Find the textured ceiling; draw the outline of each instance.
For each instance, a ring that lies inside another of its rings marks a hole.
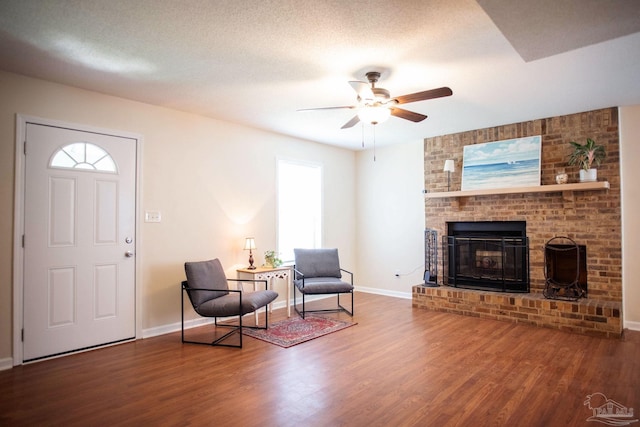
[[[508,0],[478,0],[478,2],[524,60],[531,61],[640,32],[640,3],[636,0],[605,1],[601,0],[537,0],[526,6],[525,2]]]
[[[0,69],[143,102],[191,112],[314,141],[360,150],[363,136],[368,147],[374,137],[370,126],[340,129],[355,113],[351,110],[295,111],[302,108],[353,105],[356,96],[347,81],[364,78],[365,71],[378,68],[384,76],[378,84],[397,96],[448,85],[455,93],[451,97],[405,104],[404,108],[430,116],[424,122],[414,123],[394,117],[376,127],[375,138],[378,146],[491,126],[618,105],[640,104],[640,2],[633,0],[479,0],[349,0],[219,0],[56,0],[0,0]]]

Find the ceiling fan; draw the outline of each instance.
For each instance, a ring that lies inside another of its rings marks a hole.
[[[368,82],[358,81],[348,81],[357,94],[357,105],[348,106],[326,107],[306,109],[302,109],[297,111],[304,111],[334,109],[357,109],[359,113],[341,127],[343,129],[349,128],[361,121],[365,123],[376,124],[381,123],[387,119],[392,115],[397,117],[415,122],[420,122],[428,117],[425,115],[396,107],[396,105],[404,104],[448,96],[452,96],[452,91],[449,87],[444,87],[391,98],[390,93],[387,89],[381,88],[375,86],[381,76],[380,72],[374,71],[366,72]]]

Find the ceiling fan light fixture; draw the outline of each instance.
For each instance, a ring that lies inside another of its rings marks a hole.
[[[384,106],[370,106],[366,105],[359,108],[358,113],[358,118],[364,123],[368,123],[374,125],[381,123],[385,121],[390,117],[391,113],[390,109]]]
[[[357,109],[357,114],[344,124],[341,129],[351,128],[359,122],[375,125],[384,122],[392,115],[398,118],[408,120],[416,123],[426,119],[426,115],[407,110],[403,108],[398,108],[397,105],[450,96],[454,93],[447,87],[443,87],[391,98],[389,90],[375,86],[382,74],[377,71],[366,72],[368,83],[363,81],[349,81],[348,83],[356,93],[357,105],[303,109],[297,111],[340,109]]]

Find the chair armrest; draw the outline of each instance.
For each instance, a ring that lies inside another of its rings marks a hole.
[[[192,291],[197,291],[218,292],[242,292],[239,290],[228,289],[226,290],[218,290],[206,288],[194,288],[187,286],[188,282],[183,280],[182,285],[182,290],[187,292]]]
[[[342,268],[340,268],[341,271],[346,273],[350,275],[350,283],[353,287],[353,273],[349,271]]]
[[[304,274],[299,271],[293,266],[292,268],[293,274],[293,278],[292,282],[294,282],[296,280],[302,279],[302,289],[304,289],[305,282],[305,278]]]

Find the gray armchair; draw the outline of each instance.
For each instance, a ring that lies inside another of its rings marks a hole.
[[[242,347],[242,328],[268,329],[268,310],[265,310],[265,327],[260,327],[256,321],[256,326],[243,326],[242,316],[253,312],[267,305],[276,299],[278,295],[275,291],[266,289],[267,285],[267,280],[251,280],[243,279],[242,282],[262,282],[265,286],[265,290],[250,292],[229,289],[228,281],[241,282],[237,279],[227,279],[219,259],[214,259],[209,261],[185,262],[185,272],[188,280],[182,282],[182,291],[187,294],[195,312],[202,317],[214,318],[215,328],[229,328],[230,330],[219,337],[215,337],[211,342],[194,341],[185,339],[184,316],[184,295],[181,295],[181,310],[182,318],[181,327],[183,343],[204,344],[208,345],[232,347]],[[239,336],[239,344],[229,344],[222,342],[237,332]],[[217,318],[232,317],[238,316],[238,322],[231,324],[227,322],[219,324]]]
[[[296,311],[301,317],[305,318],[306,313],[319,312],[330,312],[343,311],[352,316],[354,304],[353,295],[353,273],[340,268],[338,253],[338,249],[294,249],[295,260],[293,281],[294,307]],[[337,306],[331,309],[311,310],[306,309],[306,297],[313,295],[322,295],[325,294],[337,294]],[[351,294],[351,311],[341,305],[340,300],[340,294]],[[296,291],[302,295],[302,307],[300,311],[296,301]],[[349,274],[349,282],[342,280],[342,272]]]

